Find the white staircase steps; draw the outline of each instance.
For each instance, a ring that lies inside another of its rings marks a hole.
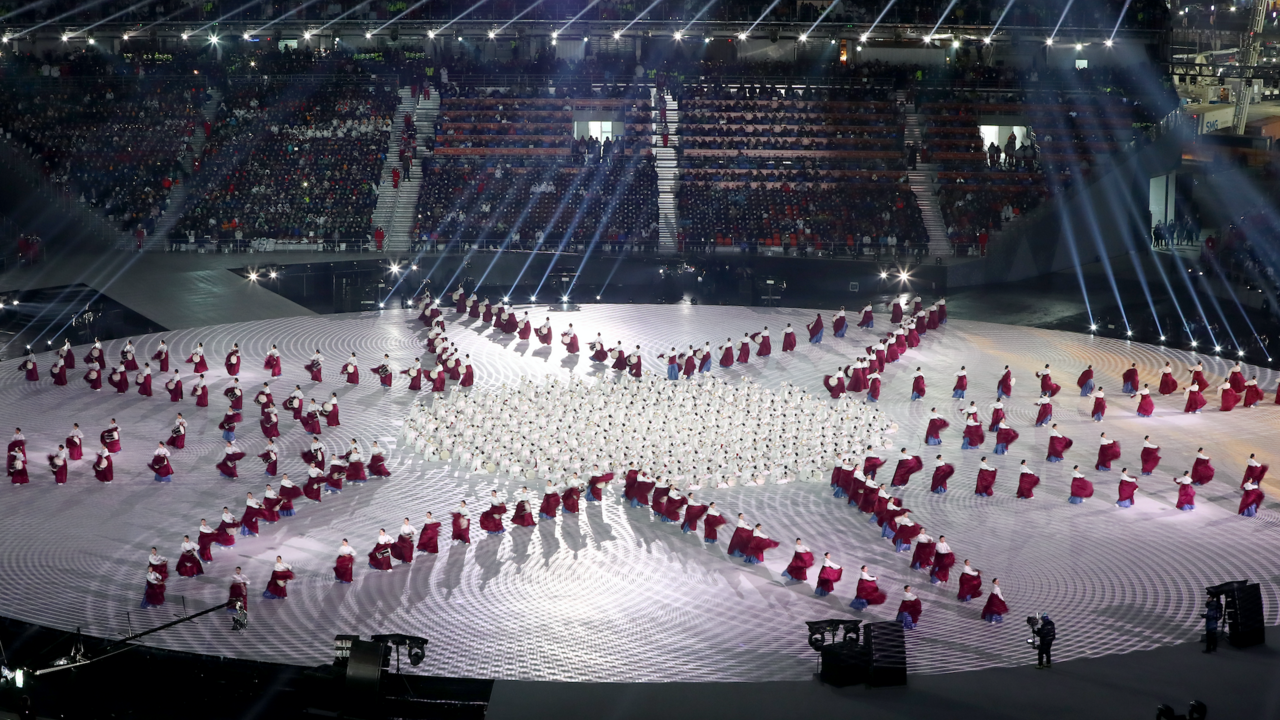
[[[678,227],[676,192],[678,174],[679,112],[677,104],[672,96],[664,90],[660,98],[655,90],[652,121],[654,130],[652,142],[657,174],[659,222],[659,247],[663,250],[675,250]],[[660,106],[663,102],[666,108],[668,146],[663,146],[663,133]]]
[[[929,242],[928,251],[930,255],[951,255],[951,249],[944,220],[940,209],[935,182],[939,168],[936,164],[918,163],[915,170],[909,169],[907,173],[910,188],[915,195],[920,208],[923,222]],[[921,118],[917,113],[914,104],[906,104],[906,92],[897,90],[896,100],[905,107],[904,130],[904,146],[915,146],[918,155],[922,147]]]

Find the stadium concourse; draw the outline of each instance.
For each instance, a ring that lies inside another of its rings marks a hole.
[[[907,636],[912,673],[944,673],[1029,663],[1021,621],[992,625],[978,616],[983,601],[958,602],[955,581],[933,587],[864,515],[831,495],[828,457],[819,481],[699,489],[698,498],[762,526],[784,545],[751,566],[640,509],[622,502],[620,481],[577,513],[492,536],[473,528],[470,545],[449,543],[442,532],[439,555],[419,553],[412,563],[375,573],[364,559],[382,527],[395,534],[404,518],[419,527],[428,511],[445,520],[461,499],[483,509],[492,488],[509,497],[519,481],[424,458],[406,447],[399,423],[415,401],[442,402],[410,391],[401,375],[385,390],[371,374],[350,386],[336,373],[338,360],[354,353],[363,373],[389,354],[394,368],[407,368],[421,355],[425,331],[411,312],[397,311],[202,327],[132,340],[140,358],[150,356],[163,338],[188,384],[195,378],[181,360],[200,342],[211,360],[210,394],[219,400],[230,380],[217,361],[237,342],[244,361],[239,382],[250,399],[266,380],[279,401],[298,383],[307,397],[339,396],[342,426],[323,429],[322,442],[335,455],[353,439],[367,450],[377,440],[391,474],[311,502],[224,550],[194,579],[170,573],[165,607],[138,613],[148,550],[176,559],[183,534],[195,536],[201,517],[216,523],[224,504],[240,515],[246,491],[258,496],[267,482],[256,459],[243,462],[237,479],[220,478],[222,401],[197,409],[193,401],[92,391],[78,378],[66,387],[26,380],[13,362],[0,393],[33,458],[54,450],[77,421],[89,439],[84,462],[72,462],[67,485],[53,485],[41,461],[31,465],[31,484],[7,487],[3,502],[12,527],[0,543],[4,564],[36,582],[5,584],[0,595],[9,615],[30,622],[110,637],[177,602],[195,608],[223,601],[236,564],[250,581],[251,630],[236,635],[219,625],[182,625],[151,640],[160,647],[293,664],[324,662],[335,634],[397,631],[433,639],[421,669],[434,674],[528,680],[637,681],[647,667],[664,666],[684,680],[801,680],[812,672],[812,653],[798,629],[805,620],[828,615],[893,620],[901,586],[911,584],[925,604],[921,622]],[[1054,400],[1057,429],[1077,442],[1061,465],[1044,462],[1049,428],[1034,428],[1034,372],[1049,363],[1064,386],[1091,363],[1098,384],[1116,388],[1130,362],[1151,380],[1167,360],[1182,368],[1195,361],[1182,352],[1090,336],[953,320],[885,370],[877,409],[892,422],[881,481],[887,481],[899,447],[931,460],[938,451],[957,468],[946,495],[931,494],[927,471],[895,491],[916,520],[991,580],[998,577],[1013,618],[1050,610],[1063,630],[1090,633],[1091,641],[1062,646],[1058,660],[1145,650],[1195,640],[1203,587],[1227,576],[1262,581],[1272,624],[1275,511],[1269,501],[1254,518],[1236,516],[1248,453],[1265,454],[1280,411],[1273,403],[1229,413],[1183,414],[1181,396],[1159,397],[1153,418],[1138,418],[1128,397],[1116,393],[1101,425],[1088,416],[1094,401],[1068,389]],[[748,381],[780,393],[786,383],[819,394],[823,375],[861,355],[873,334],[860,329],[782,353],[779,327],[812,321],[813,312],[723,307],[601,305],[552,316],[557,336],[571,320],[583,343],[597,334],[642,346],[645,366],[662,372],[658,350],[771,327],[775,353],[711,373],[731,384]],[[525,377],[544,383],[578,375],[592,382],[636,382],[559,346],[517,339],[447,310],[447,334],[475,367],[475,387],[445,392],[492,393]],[[1005,402],[1007,422],[1023,432],[1007,455],[961,450],[958,430],[946,431],[941,447],[923,444],[929,407],[962,424],[949,387],[962,364],[984,419],[1004,365],[1023,381]],[[847,577],[828,598],[782,578],[794,537],[851,570],[865,564],[896,601],[858,613],[848,609],[855,585]],[[1176,477],[1189,468],[1199,446],[1210,447],[1218,479],[1199,489],[1194,513],[1175,510]],[[1159,471],[1142,478],[1134,508],[1115,507],[1115,484],[1122,465],[1136,475],[1144,435],[1162,447]],[[280,472],[303,480],[309,437],[285,412],[276,445]],[[89,467],[94,435],[114,418],[122,430],[113,483],[96,482]],[[173,482],[157,484],[148,465],[156,441],[167,438],[177,411],[187,418],[186,448],[172,450]],[[293,568],[287,601],[256,599],[279,555]],[[332,564],[344,537],[359,551],[352,584],[335,584]],[[1083,505],[1068,504],[1070,466],[1079,463],[1098,493]],[[1100,430],[1124,446],[1110,473],[1093,469]],[[1032,500],[1014,499],[1019,463],[1025,458],[1043,480]],[[994,498],[972,494],[980,454],[999,472]],[[252,456],[266,443],[251,420],[237,430],[237,445]],[[312,383],[303,366],[317,349],[328,359],[325,382]],[[283,357],[283,375],[272,379],[260,360],[274,344]],[[930,387],[923,401],[910,401],[912,371],[919,366]],[[1210,359],[1204,372],[1221,377],[1228,367]],[[124,341],[103,343],[105,356],[115,358]],[[1275,386],[1275,372],[1261,371],[1263,387]],[[53,353],[35,357],[44,374]],[[852,395],[831,404],[862,405]]]

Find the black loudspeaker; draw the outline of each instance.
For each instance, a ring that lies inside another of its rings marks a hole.
[[[377,701],[384,657],[388,649],[386,644],[356,639],[351,641],[346,670],[346,696],[353,707],[364,707]]]
[[[898,622],[877,622],[863,625],[866,646],[870,653],[871,664],[868,685],[875,687],[905,685],[907,681],[907,669],[905,639],[902,625]]]
[[[1229,643],[1234,647],[1241,648],[1265,644],[1265,624],[1260,584],[1249,584],[1232,592],[1225,593],[1225,608],[1229,634]]]
[[[821,647],[821,671],[819,675],[821,682],[838,687],[844,687],[863,683],[867,681],[871,670],[871,654],[869,650],[858,643],[855,637],[848,641],[829,644]]]

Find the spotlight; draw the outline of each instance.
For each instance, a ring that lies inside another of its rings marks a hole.
[[[983,38],[983,44],[991,44],[992,40],[990,36]]]
[[[583,42],[587,42],[589,41],[589,37],[588,36],[584,36],[582,39]],[[459,38],[460,40],[462,39],[460,38]]]
[[[562,302],[567,303],[569,300],[568,296],[562,296]]]
[[[953,45],[952,46],[953,48],[957,48],[961,47],[961,41],[957,39],[953,41]]]
[[[1198,341],[1194,340],[1192,340],[1190,344],[1192,347],[1196,347],[1198,345]]]
[[[1221,346],[1217,345],[1215,345],[1214,350],[1216,352],[1220,352],[1221,350]]]
[[[829,42],[829,44],[834,45],[836,44],[836,41],[833,37]]]
[[[613,37],[616,41],[620,39],[622,35],[620,31],[616,31],[613,33]]]
[[[13,303],[14,307],[15,306],[19,305],[19,301],[15,299]]]
[[[1238,356],[1244,356],[1244,354],[1245,354],[1243,350],[1239,350],[1238,352]]]
[[[86,41],[91,45],[96,44],[96,39],[92,37],[91,37]]]
[[[602,299],[601,298],[601,296],[597,295],[596,298],[598,300]]]
[[[1075,48],[1078,52],[1083,50],[1083,44],[1081,43],[1076,43]]]
[[[746,32],[742,32],[737,35],[737,36],[740,41],[744,41],[748,38],[748,34]]]
[[[509,301],[509,297],[504,295],[503,300],[504,303]]]
[[[856,52],[861,52],[863,49],[864,48],[860,45],[856,46]]]
[[[273,271],[269,272],[269,278],[271,279],[275,279],[278,277],[278,273],[276,271]]]
[[[181,33],[181,39],[185,41],[189,39],[189,35],[187,33],[183,33],[182,35]]]
[[[491,40],[496,38],[496,32],[492,30],[488,32],[488,38]]]
[[[703,38],[703,40],[704,44],[708,44],[711,42],[712,38],[709,36]]]
[[[682,39],[683,35],[684,34],[680,31],[676,31],[673,35],[674,39],[678,41]]]
[[[868,33],[864,33],[860,38],[860,41],[864,43],[868,41],[869,35]]]
[[[1159,338],[1160,341],[1163,342],[1167,339],[1166,338],[1163,334]]]
[[[900,271],[898,276],[900,280],[904,280],[909,279],[909,275],[907,272],[901,271]]]
[[[428,35],[429,39],[434,39],[437,33],[433,30],[429,30],[431,31],[428,31]]]
[[[1133,335],[1133,331],[1131,330],[1127,330],[1126,333],[1127,336],[1131,336]]]
[[[306,31],[303,35],[304,40],[308,40],[311,38],[312,34],[310,31]]]
[[[530,301],[535,302],[536,302],[536,296],[530,296]]]
[[[929,44],[932,42],[932,37],[931,35],[927,35],[923,37],[923,39],[924,43]]]
[[[1053,38],[1051,37],[1046,39],[1046,45],[1052,46],[1053,44]]]
[[[383,303],[379,303],[379,307],[380,309],[385,308],[385,304]]]
[[[250,66],[252,67],[256,67],[256,61],[252,61],[251,59]]]
[[[807,42],[808,38],[808,37],[807,33],[803,33],[799,35],[798,39],[802,42]]]
[[[366,32],[365,34],[365,38],[367,39],[371,39],[372,35],[372,33],[370,32]]]
[[[411,666],[419,666],[425,658],[425,646],[428,641],[424,638],[410,638],[408,641],[408,656]]]
[[[69,38],[69,34],[63,34],[61,37],[61,41],[65,43],[66,42],[68,42]]]
[[[1097,327],[1096,324],[1090,324],[1089,329],[1092,331],[1096,331]]]
[[[888,277],[888,273],[883,271],[879,274],[881,279],[885,279]]]
[[[249,275],[249,279],[252,281],[257,281],[258,279],[258,274],[255,270],[255,272],[251,272]]]
[[[219,40],[218,36],[211,34],[209,38],[210,43],[214,44],[218,44]]]
[[[1109,39],[1103,42],[1106,47],[1111,47],[1113,44],[1113,40],[1111,39]]]
[[[411,270],[415,270],[414,271],[418,270],[418,266],[415,264],[413,265],[411,265]]]
[[[251,34],[247,32],[243,34],[243,39],[247,41],[251,39]]]
[[[558,30],[551,32],[551,36],[553,39],[558,38],[559,31]]]

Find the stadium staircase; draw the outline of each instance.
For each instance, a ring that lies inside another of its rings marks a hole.
[[[676,198],[677,169],[677,150],[679,143],[679,113],[677,104],[672,96],[664,90],[660,97],[655,90],[653,106],[653,124],[654,132],[652,143],[657,174],[659,221],[659,247],[663,250],[675,250],[678,225]],[[665,105],[667,112],[667,133],[669,146],[664,146],[660,105]]]
[[[930,255],[950,255],[952,251],[938,200],[936,184],[936,175],[939,168],[937,164],[923,163],[918,162],[915,170],[908,170],[907,174],[910,188],[916,196],[928,238]],[[918,149],[922,148],[922,136],[919,116],[914,105],[906,103],[906,92],[898,91],[896,100],[906,108],[904,134],[904,145],[913,145]]]
[[[382,227],[387,236],[383,246],[387,250],[408,250],[408,233],[412,226],[413,216],[422,174],[419,159],[415,157],[411,177],[402,176],[398,188],[393,188],[392,169],[399,167],[400,137],[405,115],[411,115],[417,123],[418,105],[410,88],[402,86],[398,91],[400,101],[394,114],[384,165],[379,185],[378,201],[372,216],[370,237],[377,227]],[[423,130],[419,124],[418,129],[421,138]]]

